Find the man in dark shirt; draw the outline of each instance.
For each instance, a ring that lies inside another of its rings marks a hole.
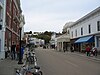
[[[15,59],[15,52],[16,44],[15,46],[14,41],[11,47],[11,54],[12,60]]]

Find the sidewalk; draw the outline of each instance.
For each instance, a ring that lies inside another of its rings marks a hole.
[[[77,55],[90,59],[98,61],[100,61],[100,54],[95,57],[96,56],[86,56],[86,53],[76,52],[77,51],[73,52],[67,51],[65,52],[66,54],[69,53]],[[60,52],[54,49],[48,49],[50,50]],[[61,52],[63,52],[62,50]]]
[[[86,53],[76,52],[69,52],[73,54],[74,54],[88,58],[87,57],[89,58],[87,59],[92,59],[98,61],[100,61],[100,55],[95,56],[97,57],[93,56],[87,56]]]
[[[21,66],[22,65],[18,65],[18,61],[9,59],[3,59],[5,60],[0,60],[0,75],[15,75],[15,68],[20,68]]]
[[[15,69],[17,68],[21,68],[21,67],[23,64],[18,64],[18,60],[12,60],[9,58],[1,60],[0,61],[0,75],[15,75]],[[23,55],[23,59],[24,57],[23,62],[24,63],[25,55]]]

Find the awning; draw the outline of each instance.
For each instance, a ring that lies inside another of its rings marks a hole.
[[[87,36],[85,37],[79,38],[79,39],[74,42],[76,43],[87,43],[94,42],[94,37],[92,36]]]

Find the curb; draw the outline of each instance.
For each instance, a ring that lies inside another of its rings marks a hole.
[[[75,52],[76,53],[72,53],[78,55],[82,57],[89,57],[86,59],[92,59],[93,60],[100,61],[100,59],[99,58],[90,56],[91,57],[86,56],[83,54],[79,54]]]

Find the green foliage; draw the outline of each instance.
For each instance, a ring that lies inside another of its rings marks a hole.
[[[51,38],[51,36],[53,32],[51,32],[45,31],[45,32],[37,35],[33,35],[31,36],[36,38],[45,40],[45,44],[49,43],[49,42]]]
[[[30,31],[29,34],[32,34],[32,31]]]

